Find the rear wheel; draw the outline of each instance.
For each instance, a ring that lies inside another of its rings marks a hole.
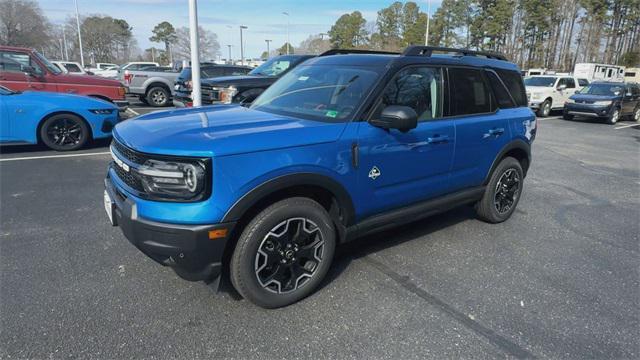
[[[505,157],[498,165],[493,172],[482,199],[476,205],[476,210],[479,218],[487,222],[494,223],[502,222],[508,219],[513,213],[519,201],[522,190],[524,174],[520,162],[516,159],[512,157]]]
[[[146,99],[148,104],[154,107],[163,107],[168,105],[169,101],[170,94],[168,90],[162,87],[153,87],[147,92]]]
[[[640,106],[638,106],[634,111],[631,117],[633,118],[631,119],[637,122],[640,122]]]
[[[245,298],[259,306],[267,308],[274,308],[289,305],[309,295],[320,283],[329,269],[334,253],[336,240],[333,224],[326,210],[312,199],[298,197],[282,200],[270,206],[258,214],[244,229],[238,241],[231,260],[230,269],[231,280],[236,290]]]
[[[612,113],[606,118],[606,122],[611,125],[616,124],[619,119],[620,115],[620,110],[616,108],[617,109],[614,109]]]
[[[537,112],[538,117],[545,117],[549,116],[551,109],[551,101],[547,99],[540,105],[540,107]]]
[[[40,138],[45,145],[54,150],[59,151],[70,151],[79,149],[86,143],[90,135],[88,127],[84,121],[78,116],[71,114],[59,114],[46,119],[40,129]]]

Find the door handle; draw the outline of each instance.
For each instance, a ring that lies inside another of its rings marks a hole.
[[[493,136],[498,137],[503,134],[504,134],[505,130],[504,128],[495,128],[488,130],[488,132],[483,135],[483,138],[487,138]]]
[[[445,136],[435,135],[432,137],[428,137],[427,139],[427,143],[430,144],[436,144],[447,143],[449,140],[449,136]]]

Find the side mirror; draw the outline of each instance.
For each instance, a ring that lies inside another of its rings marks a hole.
[[[417,127],[417,122],[418,116],[415,111],[411,107],[392,105],[385,108],[378,119],[374,119],[370,120],[371,125],[385,129],[397,129],[402,132],[406,132]]]
[[[566,89],[567,87],[567,85],[563,84],[562,85],[558,85],[557,88],[557,90],[561,91]]]
[[[36,72],[35,68],[31,66],[23,66],[22,69],[26,75],[35,77],[37,75]]]

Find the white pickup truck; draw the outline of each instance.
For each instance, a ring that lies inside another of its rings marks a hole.
[[[174,90],[174,84],[180,73],[169,67],[154,66],[145,68],[142,70],[125,70],[120,80],[128,87],[128,94],[137,95],[142,102],[154,107],[162,107],[170,105]]]
[[[548,116],[551,110],[556,110],[563,109],[565,103],[569,97],[585,86],[589,84],[588,80],[571,76],[545,75],[525,77],[524,81],[529,107],[536,112],[539,117],[544,117]]]

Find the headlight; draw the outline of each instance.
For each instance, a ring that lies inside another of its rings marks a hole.
[[[568,99],[567,99],[566,103],[570,104],[574,104],[575,102],[575,100],[570,98]]]
[[[192,162],[172,161],[166,161],[150,159],[137,169],[146,192],[152,195],[168,199],[198,200],[204,196],[206,185],[206,167],[204,163],[196,160]]]
[[[92,112],[91,113],[99,115],[107,115],[111,114],[116,110],[114,109],[93,109],[88,111]]]
[[[531,93],[531,99],[536,99],[540,97],[541,97],[541,93],[537,93],[533,92],[535,93]]]
[[[218,91],[219,95],[218,96],[218,101],[221,103],[225,104],[229,104],[233,102],[233,97],[238,93],[237,89],[233,86],[229,86],[231,87],[219,87],[213,88],[214,91]]]
[[[593,104],[597,106],[604,106],[611,105],[612,103],[612,101],[610,100],[608,101],[595,101]]]

